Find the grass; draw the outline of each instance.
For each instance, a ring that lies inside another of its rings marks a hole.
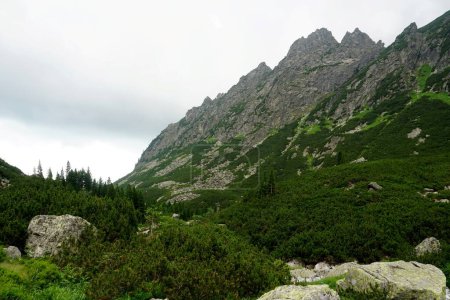
[[[417,73],[417,80],[419,91],[424,91],[426,84],[426,82],[430,75],[431,75],[432,69],[428,64],[423,64],[419,69]]]
[[[373,128],[383,123],[388,122],[389,118],[389,116],[385,114],[383,114],[379,116],[371,123],[362,128],[362,130],[368,130]]]
[[[321,130],[321,128],[319,124],[313,124],[305,128],[305,131],[307,135],[311,135],[315,134]]]
[[[24,279],[28,276],[27,269],[23,264],[15,263],[7,261],[5,261],[0,263],[0,269],[6,270],[15,274],[19,276],[20,278]]]
[[[59,270],[57,266],[45,260],[39,259],[21,259],[17,260],[3,261],[0,265],[0,299],[35,300],[47,300],[51,299],[58,300],[85,300],[85,284],[84,280],[75,276],[69,270],[63,271]]]
[[[336,284],[338,280],[345,278],[345,275],[341,275],[341,276],[330,277],[324,278],[320,280],[314,282],[308,283],[301,283],[301,285],[319,285],[324,284],[328,285],[331,289],[336,290]]]

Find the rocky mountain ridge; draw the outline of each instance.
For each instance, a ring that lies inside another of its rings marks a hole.
[[[262,140],[272,128],[278,128],[294,120],[309,110],[313,104],[317,102],[320,97],[331,91],[348,79],[383,49],[381,42],[375,43],[368,36],[357,29],[352,33],[347,33],[339,44],[327,29],[323,28],[315,31],[306,38],[301,38],[292,45],[286,57],[272,70],[263,62],[256,68],[241,78],[237,84],[224,94],[220,94],[212,101],[208,96],[201,106],[192,108],[181,121],[170,125],[154,140],[143,154],[136,167],[138,168],[166,149],[177,147],[184,147],[211,137],[224,142],[228,141],[238,135],[246,135],[245,148],[251,147]]]
[[[426,154],[448,148],[449,143],[445,129],[445,112],[449,106],[437,107],[448,102],[449,85],[450,11],[420,29],[413,23],[404,30],[389,47],[384,48],[381,42],[376,43],[358,29],[346,33],[339,44],[329,31],[323,28],[295,41],[284,58],[273,70],[263,63],[243,77],[226,94],[220,94],[213,100],[207,97],[201,106],[192,108],[181,121],[170,125],[155,138],[141,156],[133,172],[124,177],[118,184],[129,183],[141,188],[157,189],[158,198],[171,203],[194,199],[199,196],[194,191],[199,190],[237,188],[258,184],[262,169],[276,169],[279,176],[297,176],[306,170],[331,166],[344,162],[362,162],[375,159]],[[388,151],[385,145],[399,144]],[[443,123],[438,125],[433,121],[441,119]],[[411,137],[411,132],[419,132],[417,136]]]

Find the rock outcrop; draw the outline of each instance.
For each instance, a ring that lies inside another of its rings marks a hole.
[[[439,240],[433,237],[430,237],[425,239],[419,244],[415,247],[415,252],[417,256],[422,256],[426,254],[429,254],[436,253],[440,252],[441,248]]]
[[[351,291],[359,293],[376,293],[384,295],[388,299],[406,299],[441,300],[445,299],[445,290],[446,278],[442,271],[433,265],[423,264],[415,262],[396,261],[398,262],[378,262],[367,265],[358,265],[350,268],[345,278],[337,282],[338,291]]]
[[[339,295],[333,290],[328,287],[328,285],[314,285],[306,286],[286,285],[284,286],[280,286],[258,298],[258,300],[322,300],[336,300],[340,299]]]
[[[5,248],[3,248],[3,250],[6,254],[7,257],[11,259],[17,259],[21,257],[21,252],[17,247],[13,246],[9,246]]]
[[[69,215],[56,216],[54,215],[38,215],[31,220],[28,229],[28,237],[26,243],[26,252],[29,257],[40,257],[57,254],[64,242],[70,239],[78,239],[81,235],[83,231],[91,225],[89,222],[80,217]]]
[[[245,152],[265,139],[273,128],[279,128],[294,121],[309,112],[320,99],[328,93],[332,92],[377,56],[384,48],[382,44],[373,42],[368,35],[356,29],[353,33],[348,33],[339,44],[328,29],[320,28],[307,37],[303,37],[294,42],[286,56],[273,70],[263,62],[242,78],[224,94],[220,94],[213,100],[207,97],[201,106],[190,109],[182,120],[167,127],[152,141],[139,160],[132,174],[126,177],[124,182],[132,182],[132,175],[150,171],[154,167],[156,162],[170,154],[170,150],[204,142],[209,138],[228,143],[238,136],[244,137],[241,151]],[[161,174],[159,168],[156,173]],[[180,159],[175,157],[174,162]]]
[[[268,155],[275,157],[286,155],[299,167],[294,172],[298,175],[308,169],[316,169],[344,162],[361,163],[385,155],[384,151],[376,155],[361,148],[343,156],[344,145],[352,142],[353,137],[379,126],[387,126],[399,116],[396,105],[409,105],[418,102],[410,95],[421,96],[424,92],[449,93],[448,75],[444,71],[450,64],[447,35],[450,24],[450,11],[426,26],[418,28],[414,23],[407,27],[388,48],[374,41],[358,29],[347,33],[339,43],[327,29],[323,28],[295,41],[284,58],[272,69],[263,62],[243,77],[225,93],[217,95],[214,99],[207,97],[200,106],[190,109],[180,121],[169,125],[154,139],[143,153],[132,172],[120,180],[119,184],[145,185],[149,183],[167,191],[160,200],[171,203],[193,200],[192,196],[196,190],[220,190],[240,185],[269,164]],[[402,137],[416,147],[432,141],[434,136],[427,136],[426,124],[408,124]],[[443,79],[431,87],[419,87],[418,70],[423,67],[431,68],[433,75]],[[305,137],[319,132],[327,136],[313,147]],[[277,147],[273,149],[266,143],[279,134],[280,139],[273,139]],[[410,151],[415,155],[424,155],[427,151],[414,148]],[[364,117],[367,113],[379,114],[375,120]],[[379,141],[382,136],[374,135],[375,140]],[[265,148],[275,150],[257,152]],[[384,106],[386,111],[376,111]],[[398,104],[389,105],[391,100]]]

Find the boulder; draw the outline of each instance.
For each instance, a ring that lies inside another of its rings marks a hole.
[[[326,275],[326,277],[335,277],[345,275],[348,271],[351,268],[358,265],[357,264],[356,262],[348,262],[338,265],[334,266]]]
[[[328,263],[324,262],[319,262],[314,266],[314,270],[317,275],[321,277],[323,277],[327,275],[330,271],[332,269],[330,265]]]
[[[258,300],[339,300],[340,298],[338,294],[333,290],[328,287],[328,285],[314,285],[306,286],[286,285],[284,286],[280,286],[269,292],[260,297]]]
[[[369,190],[375,190],[375,191],[383,189],[382,188],[382,186],[375,182],[370,182],[368,185]]]
[[[440,300],[445,299],[445,290],[446,278],[442,271],[432,265],[415,262],[395,261],[397,262],[378,262],[367,265],[358,265],[350,268],[345,278],[337,282],[338,291],[351,291],[361,293],[369,293],[373,292],[385,294],[387,299],[407,299]]]
[[[304,265],[299,261],[295,259],[292,260],[286,263],[289,268],[291,269],[295,269],[304,267]]]
[[[3,248],[3,250],[6,254],[7,257],[13,259],[17,259],[21,257],[21,252],[17,247],[13,246],[8,246],[10,247]]]
[[[26,243],[26,251],[29,257],[40,257],[57,254],[64,242],[70,239],[78,239],[84,230],[92,224],[80,217],[69,215],[56,216],[54,215],[38,215],[31,220],[28,229],[28,237]]]
[[[430,237],[425,239],[419,244],[415,247],[415,252],[417,256],[422,256],[426,254],[436,253],[440,252],[441,248],[439,240],[433,237]]]
[[[291,280],[291,282],[295,283],[308,282],[312,282],[320,279],[320,278],[316,273],[315,271],[310,269],[304,268],[298,268],[300,269],[296,269],[290,270]]]

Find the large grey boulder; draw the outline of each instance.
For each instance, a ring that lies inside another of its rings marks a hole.
[[[92,226],[89,222],[80,217],[69,215],[63,215],[59,216],[51,215],[38,215],[31,220],[28,229],[28,238],[26,242],[26,251],[29,257],[41,257],[49,255],[51,256],[57,254],[64,242],[70,239],[79,239],[82,233],[87,227]]]
[[[441,248],[439,240],[433,237],[430,237],[425,239],[419,244],[415,247],[415,252],[417,256],[422,256],[426,254],[429,254],[436,253],[440,252]]]
[[[397,262],[378,262],[367,265],[357,265],[349,269],[345,278],[337,282],[338,291],[352,291],[360,293],[366,293],[375,292],[385,294],[387,299],[406,299],[441,300],[445,299],[445,290],[446,278],[442,271],[432,265],[415,262],[395,261]]]
[[[7,257],[13,259],[17,259],[21,257],[21,252],[17,247],[13,246],[8,246],[10,247],[3,248],[3,250],[6,254]]]
[[[333,290],[328,287],[328,285],[314,285],[306,286],[287,285],[283,286],[280,286],[271,291],[268,292],[259,298],[258,300],[339,300],[340,298],[338,294]]]
[[[339,265],[333,266],[333,268],[327,273],[325,277],[335,277],[345,275],[348,271],[351,268],[358,265],[356,262],[348,262]]]
[[[296,269],[290,270],[291,280],[291,282],[295,283],[308,282],[312,282],[321,279],[317,273],[313,270],[305,268],[300,268]]]

